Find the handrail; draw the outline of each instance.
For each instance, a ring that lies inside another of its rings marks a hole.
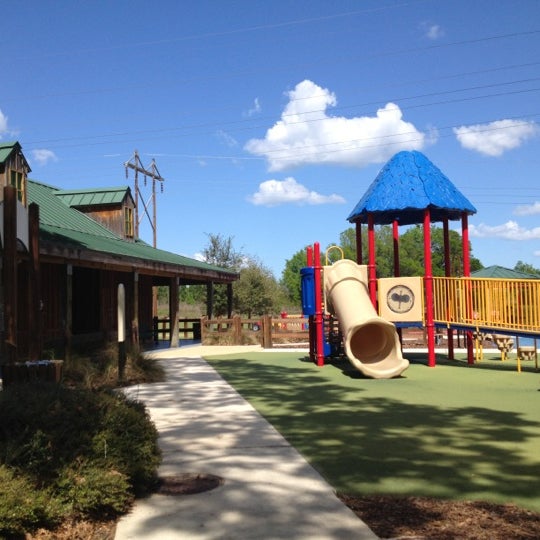
[[[489,329],[521,333],[540,334],[540,280],[528,279],[527,280],[465,277],[458,278],[446,277],[433,277],[434,297],[434,319],[436,324],[441,325]]]

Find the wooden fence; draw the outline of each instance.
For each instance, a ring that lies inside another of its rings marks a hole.
[[[308,344],[309,339],[308,318],[300,317],[274,318],[267,315],[259,318],[243,319],[239,317],[209,319],[205,317],[198,319],[179,319],[179,339],[201,339],[202,344],[209,345],[242,345],[260,343],[263,348],[272,348],[273,346],[300,342]],[[154,342],[170,340],[171,330],[169,318],[156,318],[154,320]]]

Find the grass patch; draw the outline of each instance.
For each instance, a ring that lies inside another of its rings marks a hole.
[[[460,500],[484,500],[499,503],[510,502],[540,512],[540,384],[539,375],[528,365],[518,374],[514,361],[501,362],[496,354],[471,367],[463,360],[449,361],[439,355],[436,368],[426,367],[426,354],[407,354],[412,366],[399,378],[374,380],[365,378],[344,359],[319,369],[302,353],[281,353],[267,352],[208,357],[207,361],[297,448],[337,491],[353,494],[383,494],[424,496]]]

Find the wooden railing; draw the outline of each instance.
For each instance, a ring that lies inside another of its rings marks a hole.
[[[271,348],[275,345],[286,343],[308,342],[308,319],[301,317],[275,318],[267,315],[258,318],[244,319],[238,316],[230,318],[221,318],[209,319],[205,316],[201,319],[179,319],[179,339],[201,339],[202,344],[238,345],[259,343],[265,348]],[[156,318],[154,320],[154,329],[153,334],[155,342],[170,340],[171,331],[170,318]]]
[[[201,339],[201,319],[197,318],[187,318],[178,320],[179,339],[192,339],[196,340]],[[170,318],[162,318],[154,317],[153,322],[153,338],[154,342],[170,340],[171,332]]]

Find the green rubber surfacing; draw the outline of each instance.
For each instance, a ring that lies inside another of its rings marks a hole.
[[[468,366],[464,360],[449,361],[439,355],[436,368],[427,368],[425,354],[405,354],[412,364],[398,379],[366,379],[343,359],[318,369],[303,352],[259,352],[209,357],[205,359],[286,438],[327,480],[337,491],[358,495],[379,494],[425,496],[464,500],[484,500],[500,503],[510,502],[540,512],[540,375],[527,363],[518,374],[514,360],[501,361],[497,355],[486,355],[480,364]]]

